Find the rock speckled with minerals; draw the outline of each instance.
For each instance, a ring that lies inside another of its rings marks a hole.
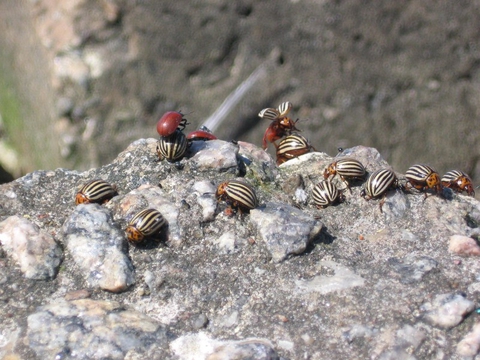
[[[335,158],[315,150],[276,167],[274,160],[258,146],[242,142],[206,141],[190,147],[178,164],[157,161],[156,139],[141,139],[131,144],[110,164],[81,173],[62,169],[34,172],[0,187],[0,286],[0,358],[43,359],[47,358],[176,359],[229,359],[436,358],[458,359],[479,354],[478,313],[480,298],[480,263],[477,252],[480,233],[480,203],[474,198],[444,188],[442,197],[405,192],[401,188],[388,191],[382,213],[376,200],[366,201],[360,196],[363,182],[352,181],[343,201],[318,210],[311,194],[329,164],[343,156],[359,160],[369,173],[390,166],[375,149],[361,146],[345,149]],[[248,213],[231,215],[214,197],[219,183],[243,177],[255,190],[259,205]],[[145,208],[157,209],[166,220],[159,237],[135,246],[127,242],[125,228],[134,215]],[[117,186],[118,195],[105,204],[74,205],[76,190],[90,179],[102,179]],[[10,223],[15,219],[31,229],[15,236]],[[340,189],[346,186],[338,176],[331,180]],[[33,238],[41,250],[27,251]],[[18,260],[34,254],[34,262]],[[404,174],[396,172],[400,183],[405,182]]]

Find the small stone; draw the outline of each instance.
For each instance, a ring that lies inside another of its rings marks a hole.
[[[52,279],[56,274],[62,258],[62,251],[51,235],[43,231],[36,225],[27,219],[17,216],[12,216],[0,223],[0,243],[6,251],[20,267],[26,278],[38,280]]]
[[[473,311],[475,306],[473,302],[458,294],[440,294],[442,295],[437,295],[432,303],[426,303],[421,306],[421,309],[424,313],[424,319],[431,324],[438,327],[448,329],[453,327],[459,324],[467,314]]]
[[[331,292],[340,291],[353,287],[359,286],[363,286],[365,282],[363,278],[355,274],[354,272],[342,265],[332,261],[322,261],[319,263],[319,267],[323,266],[333,270],[335,275],[331,276],[316,276],[308,280],[297,280],[295,283],[297,287],[301,290],[308,292],[314,291],[322,294],[326,294]]]
[[[462,256],[480,256],[480,247],[474,239],[465,236],[459,235],[454,235],[450,237],[449,250],[452,253]]]
[[[216,246],[218,247],[221,253],[233,253],[235,250],[235,239],[236,239],[234,231],[230,231],[225,233],[218,238],[213,241]]]
[[[480,349],[480,323],[476,323],[473,327],[471,331],[459,342],[457,346],[456,351],[460,356],[471,357],[475,356],[479,353]]]
[[[400,281],[404,284],[408,284],[419,281],[423,278],[423,276],[438,266],[438,264],[435,260],[431,258],[426,256],[422,256],[418,257],[413,255],[408,255],[402,259],[392,258],[388,259],[388,264],[401,276]]]
[[[206,315],[204,314],[199,314],[193,318],[192,321],[192,327],[197,330],[204,328],[208,325],[209,321]]]
[[[200,181],[194,183],[193,188],[197,195],[197,200],[198,204],[202,207],[203,212],[202,213],[203,221],[213,221],[215,217],[215,213],[217,206],[217,201],[215,197],[216,187],[209,181]]]
[[[64,298],[68,301],[82,299],[88,298],[91,296],[91,292],[85,289],[83,289],[79,290],[71,291],[65,294]]]
[[[197,141],[192,143],[190,150],[194,155],[189,160],[188,164],[197,170],[202,171],[214,170],[218,172],[231,172],[236,173],[238,166],[237,156],[238,152],[238,146],[232,143],[221,140],[213,140],[211,141]]]
[[[312,239],[320,232],[323,226],[320,222],[304,212],[290,205],[279,203],[268,202],[266,205],[250,211],[250,217],[252,222],[257,228],[258,233],[265,243],[275,262],[281,262],[291,255],[303,253]]]
[[[127,248],[125,235],[116,225],[109,210],[97,204],[91,204],[85,205],[81,204],[76,207],[74,211],[64,224],[63,229],[66,246],[90,286],[114,292],[124,291],[135,282],[133,265],[126,254]]]

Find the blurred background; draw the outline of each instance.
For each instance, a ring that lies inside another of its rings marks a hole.
[[[268,123],[256,114],[265,107],[275,107],[287,100],[294,104],[289,116],[300,120],[297,125],[317,150],[334,156],[338,149],[361,145],[376,147],[397,172],[403,173],[413,163],[429,163],[441,174],[457,168],[470,174],[476,184],[480,183],[480,128],[478,124],[480,109],[480,1],[456,1],[424,0],[420,1],[296,0],[287,1],[221,0],[197,1],[115,0],[1,0],[0,5],[0,163],[5,182],[37,169],[69,168],[83,170],[109,163],[133,141],[139,138],[156,137],[155,123],[166,110],[182,111],[190,123],[186,132],[195,130],[209,118],[231,94],[248,85],[243,96],[236,101],[215,133],[220,139],[249,141],[259,145]]]

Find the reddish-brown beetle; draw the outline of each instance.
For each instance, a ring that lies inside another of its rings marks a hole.
[[[198,140],[202,141],[215,140],[218,138],[216,136],[209,132],[204,130],[195,130],[197,131],[190,132],[186,137],[188,141],[194,141]]]
[[[174,111],[168,111],[161,117],[156,126],[158,134],[163,137],[167,137],[171,135],[178,129],[182,131],[188,123],[186,118],[185,120],[182,113]]]
[[[268,142],[272,143],[276,146],[275,142],[285,136],[291,134],[292,131],[299,131],[295,125],[298,120],[294,121],[287,116],[291,108],[291,103],[287,101],[281,104],[277,109],[271,108],[265,108],[257,115],[261,118],[273,121],[271,123],[267,128],[264,134],[262,144],[264,150],[268,147]]]

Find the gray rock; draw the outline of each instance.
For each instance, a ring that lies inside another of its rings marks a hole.
[[[115,301],[83,299],[71,301],[60,300],[41,307],[28,317],[28,329],[27,334],[28,344],[35,352],[39,358],[48,359],[62,358],[117,359],[124,359],[127,353],[133,349],[147,351],[154,343],[158,347],[166,347],[171,336],[162,325],[139,312],[129,309]]]
[[[462,321],[465,316],[474,310],[475,304],[461,295],[457,294],[444,294],[436,296],[432,303],[429,302],[422,305],[421,309],[424,313],[423,318],[434,326],[447,329],[457,326]]]
[[[52,236],[27,219],[17,216],[12,216],[0,223],[0,243],[6,251],[20,267],[26,278],[39,280],[50,279],[55,276],[62,259],[62,251],[59,245],[55,241]]]
[[[127,248],[126,237],[114,223],[111,213],[106,209],[97,204],[89,204],[85,205],[78,205],[63,226],[63,231],[67,248],[89,286],[95,287],[114,292],[124,291],[135,282],[133,265],[126,254]]]
[[[252,223],[256,226],[259,234],[265,243],[267,248],[275,262],[279,262],[285,260],[289,255],[300,254],[306,250],[307,246],[320,232],[322,228],[323,224],[309,215],[294,207],[286,204],[273,202],[268,202],[264,206],[251,210],[250,214]]]
[[[392,258],[388,259],[388,264],[401,276],[400,281],[405,284],[408,284],[413,282],[420,281],[424,275],[436,268],[438,264],[435,260],[426,256],[418,257],[410,254],[403,259]]]

